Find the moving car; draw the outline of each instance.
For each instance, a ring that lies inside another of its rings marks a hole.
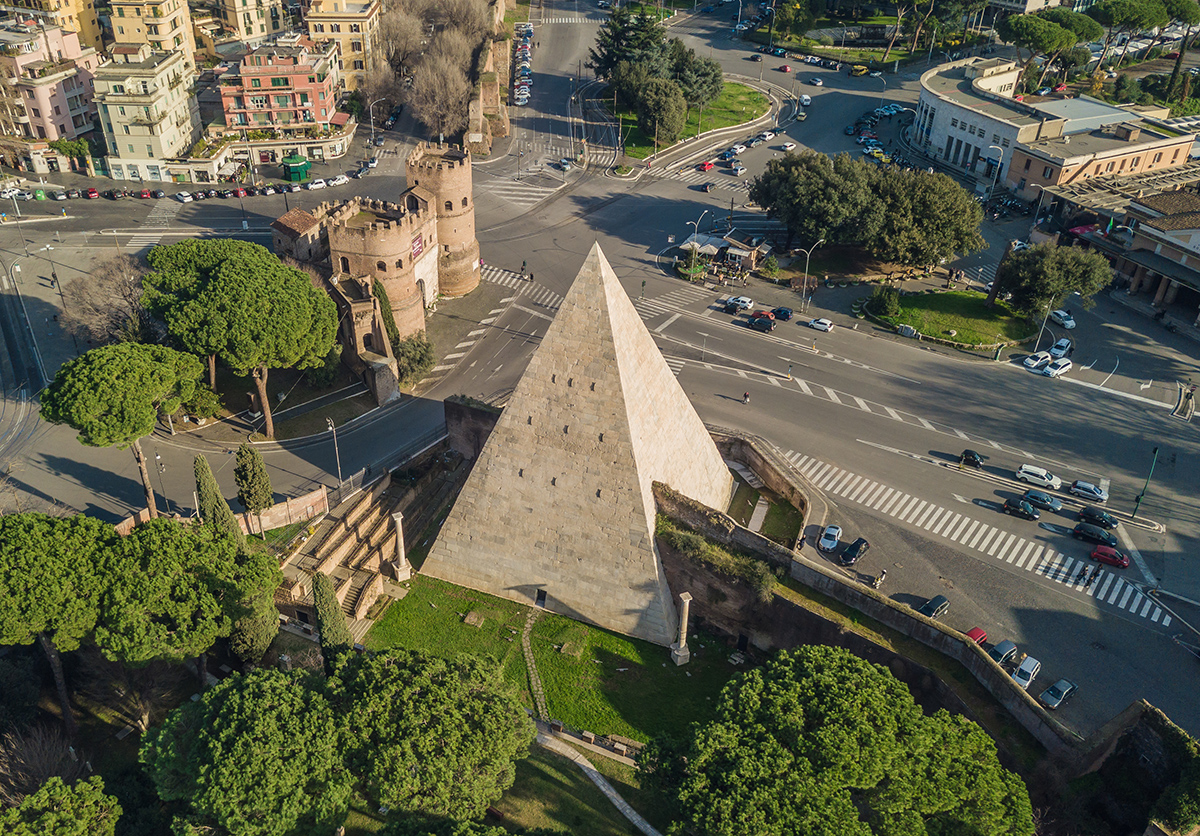
[[[735,302],[726,302],[722,308],[723,313],[737,316],[742,311]]]
[[[805,107],[811,106],[812,101],[811,97],[805,94],[799,97],[800,104]]]
[[[161,199],[166,197],[165,191],[161,189],[156,189],[151,192],[153,198],[157,199]]]
[[[739,143],[731,147],[728,151],[732,152],[731,157],[742,153],[747,150],[747,146],[743,144]]]
[[[741,296],[732,297],[727,300],[727,303],[736,305],[738,309],[743,311],[748,310],[753,307],[753,302],[749,297]]]
[[[790,73],[791,69],[790,65],[785,64],[778,68],[780,72],[786,73]]]
[[[818,330],[828,332],[834,330],[834,323],[827,319],[823,318],[816,318],[808,321],[808,327]]]
[[[769,319],[773,321],[775,317],[773,313],[765,310],[760,310],[755,312],[751,315],[751,319],[765,318]]]
[[[1016,479],[1043,487],[1047,487],[1053,490],[1059,490],[1062,486],[1061,479],[1044,469],[1031,464],[1023,464],[1016,470]]]
[[[1030,686],[1040,671],[1041,666],[1039,661],[1032,657],[1026,656],[1012,674],[1013,679],[1023,688],[1027,691]]]
[[[1076,326],[1075,320],[1069,311],[1060,309],[1051,312],[1049,316],[1050,320],[1066,329],[1074,329]]]
[[[856,77],[867,75],[869,71],[866,66],[858,65],[852,65],[849,71],[849,76]]]
[[[1058,499],[1045,492],[1033,489],[1030,489],[1025,492],[1022,498],[1026,502],[1036,508],[1056,512],[1062,509],[1062,502]]]
[[[790,142],[783,143],[782,150],[787,151],[792,151],[797,147],[795,142]]]
[[[1018,649],[1016,643],[1010,640],[1005,640],[995,645],[988,651],[988,655],[998,664],[1003,666],[1009,662],[1016,656]]]
[[[1045,351],[1040,351],[1026,357],[1023,363],[1025,368],[1035,372],[1044,370],[1050,363],[1052,359],[1049,353]]]
[[[1078,523],[1071,534],[1077,539],[1111,547],[1115,549],[1117,546],[1117,541],[1115,537],[1107,531],[1093,524],[1087,523]]]
[[[836,525],[829,525],[823,532],[819,540],[818,547],[824,551],[833,551],[838,547],[842,533],[841,527]]]
[[[949,606],[949,601],[944,595],[938,595],[930,599],[917,610],[918,613],[932,619],[937,619],[947,611]]]
[[[811,84],[819,87],[823,86],[823,81],[820,77],[815,77],[811,79]]]
[[[1120,568],[1128,568],[1130,561],[1129,557],[1124,553],[1117,549],[1109,546],[1097,545],[1091,553],[1090,558],[1096,561]]]
[[[960,455],[960,464],[978,469],[983,468],[983,458],[978,452],[971,449],[965,449]]]
[[[776,329],[776,325],[773,319],[762,317],[757,318],[752,318],[749,322],[749,326],[753,329],[761,332],[768,333]]]
[[[1084,506],[1078,513],[1077,519],[1082,522],[1086,522],[1106,530],[1116,529],[1118,522],[1113,516],[1102,510],[1091,506]]]
[[[697,165],[698,170],[704,172],[711,171],[714,167],[714,163],[710,161],[705,161]]]
[[[1062,705],[1077,689],[1077,685],[1072,681],[1065,679],[1061,679],[1041,693],[1040,700],[1048,709],[1056,709]]]
[[[372,157],[366,160],[366,167],[372,169],[377,167],[379,161],[377,157]]]
[[[1065,337],[1058,340],[1049,350],[1051,357],[1056,358],[1061,358],[1066,356],[1072,351],[1073,347],[1072,341]]]
[[[868,541],[864,538],[860,537],[851,543],[843,552],[839,559],[841,566],[853,566],[867,553],[870,547]]]
[[[1002,510],[1007,514],[1029,520],[1036,520],[1040,518],[1040,511],[1027,502],[1022,499],[1010,498],[1005,501]]]
[[[1075,480],[1068,489],[1068,492],[1076,496],[1099,503],[1106,503],[1109,496],[1107,491],[1089,482],[1079,480]]]
[[[765,142],[775,138],[776,135],[774,131],[767,130],[760,133],[757,138]]]
[[[1042,374],[1048,377],[1055,378],[1064,375],[1073,367],[1073,363],[1068,359],[1064,358],[1060,358],[1053,361],[1042,370]]]

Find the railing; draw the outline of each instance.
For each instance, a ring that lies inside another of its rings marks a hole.
[[[447,428],[444,424],[410,441],[383,460],[352,474],[342,482],[341,486],[329,490],[329,505],[334,507],[364,488],[372,484],[392,470],[400,466],[422,452],[435,445],[447,437]]]

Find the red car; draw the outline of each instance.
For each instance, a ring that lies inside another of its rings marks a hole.
[[[1054,92],[1062,92],[1066,91],[1067,87],[1066,83],[1060,83],[1054,87]]]
[[[987,639],[987,633],[981,628],[975,627],[966,633],[966,636],[973,642],[978,645],[983,645]]]
[[[714,163],[710,161],[704,161],[698,165],[698,170],[706,172],[714,168]]]
[[[1107,546],[1099,545],[1094,548],[1091,554],[1091,558],[1096,561],[1120,568],[1128,568],[1130,561],[1128,556],[1117,549]]]
[[[246,189],[238,187],[233,190],[234,196],[239,198],[247,196]]]
[[[100,195],[97,189],[93,187],[86,190],[85,195],[88,199],[99,199]]]
[[[150,190],[146,189],[142,189],[137,196],[141,199],[151,199],[152,196]]]
[[[773,321],[775,317],[774,313],[765,310],[761,310],[753,313],[750,318],[752,319],[767,319]]]
[[[791,69],[790,65],[783,65],[778,69],[784,73],[790,73]]]

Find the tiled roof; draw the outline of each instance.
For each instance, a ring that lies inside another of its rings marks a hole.
[[[1200,211],[1194,211],[1143,220],[1143,225],[1165,231],[1192,229],[1200,229]]]
[[[290,210],[271,224],[272,228],[295,238],[308,232],[319,224],[316,218],[305,210],[297,208]]]
[[[1157,194],[1140,197],[1134,202],[1151,210],[1166,215],[1200,212],[1200,194],[1182,189],[1180,190],[1161,192]]]

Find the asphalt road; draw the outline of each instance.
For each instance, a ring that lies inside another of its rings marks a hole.
[[[538,19],[534,105],[516,118],[515,155],[481,164],[476,175],[479,235],[490,281],[512,289],[494,313],[474,311],[470,299],[439,304],[439,316],[472,316],[485,331],[432,390],[338,432],[344,471],[356,470],[439,423],[446,394],[492,394],[515,383],[592,243],[598,240],[702,418],[714,424],[745,429],[775,445],[830,498],[833,521],[871,540],[872,550],[857,570],[863,579],[888,567],[887,592],[906,604],[943,592],[953,601],[946,621],[960,630],[981,625],[994,640],[1012,638],[1044,664],[1035,692],[1062,675],[1081,681],[1081,694],[1061,712],[1064,720],[1085,735],[1137,697],[1145,697],[1194,734],[1200,726],[1192,685],[1198,662],[1173,641],[1182,625],[1135,588],[1156,579],[1172,592],[1200,600],[1200,572],[1188,558],[1200,544],[1195,502],[1197,442],[1191,426],[1168,416],[1173,381],[1192,373],[1196,351],[1105,297],[1090,313],[1078,310],[1076,371],[1056,381],[1028,374],[1015,362],[978,361],[887,336],[847,316],[856,290],[819,290],[808,316],[827,316],[839,326],[829,335],[787,322],[771,335],[757,334],[714,309],[718,295],[685,284],[663,272],[658,256],[692,230],[731,217],[737,228],[767,230],[772,224],[745,206],[744,183],[726,175],[712,193],[701,192],[693,165],[732,141],[723,140],[634,180],[615,179],[593,169],[564,174],[552,167],[575,130],[568,121],[573,80],[600,17],[572,1],[547,5]],[[337,190],[184,205],[168,201],[77,201],[66,204],[26,204],[27,223],[0,226],[5,267],[20,256],[22,294],[49,374],[75,350],[56,330],[57,297],[48,284],[48,254],[66,279],[115,246],[141,248],[198,235],[238,236],[266,244],[269,222],[289,207],[355,194],[387,197],[403,190],[402,137],[388,135],[388,153],[374,173]],[[140,491],[129,452],[80,447],[70,431],[40,425],[18,388],[22,358],[1,369],[7,394],[0,417],[0,450],[15,490],[112,518],[139,506]],[[1087,549],[1069,538],[1070,516],[1045,515],[1037,524],[1006,517],[996,508],[1019,491],[1011,472],[1024,461],[1041,463],[1066,479],[1106,480],[1139,560],[1127,570],[1106,570],[1089,590],[1074,580]],[[805,68],[800,77],[823,76],[805,122],[786,124],[783,136],[742,156],[754,175],[787,139],[826,152],[856,149],[840,128],[877,103],[881,82]],[[265,448],[277,492],[293,494],[333,479],[333,445],[324,436]],[[190,507],[192,454],[205,448],[227,493],[232,495],[232,456],[188,438],[154,438],[166,468],[155,481],[173,502]],[[746,45],[732,41],[715,19],[686,21],[672,29],[734,73],[758,76]],[[1157,444],[1162,451],[1140,517],[1167,527],[1162,533],[1127,520]],[[992,249],[974,259],[992,265],[1022,223],[984,224]],[[754,283],[744,291],[764,306],[799,306],[791,291]],[[887,77],[887,100],[914,102],[917,73]],[[988,456],[983,475],[945,467],[965,446]],[[515,177],[522,150],[545,163],[535,182]],[[512,282],[523,259],[538,278],[534,284]]]

